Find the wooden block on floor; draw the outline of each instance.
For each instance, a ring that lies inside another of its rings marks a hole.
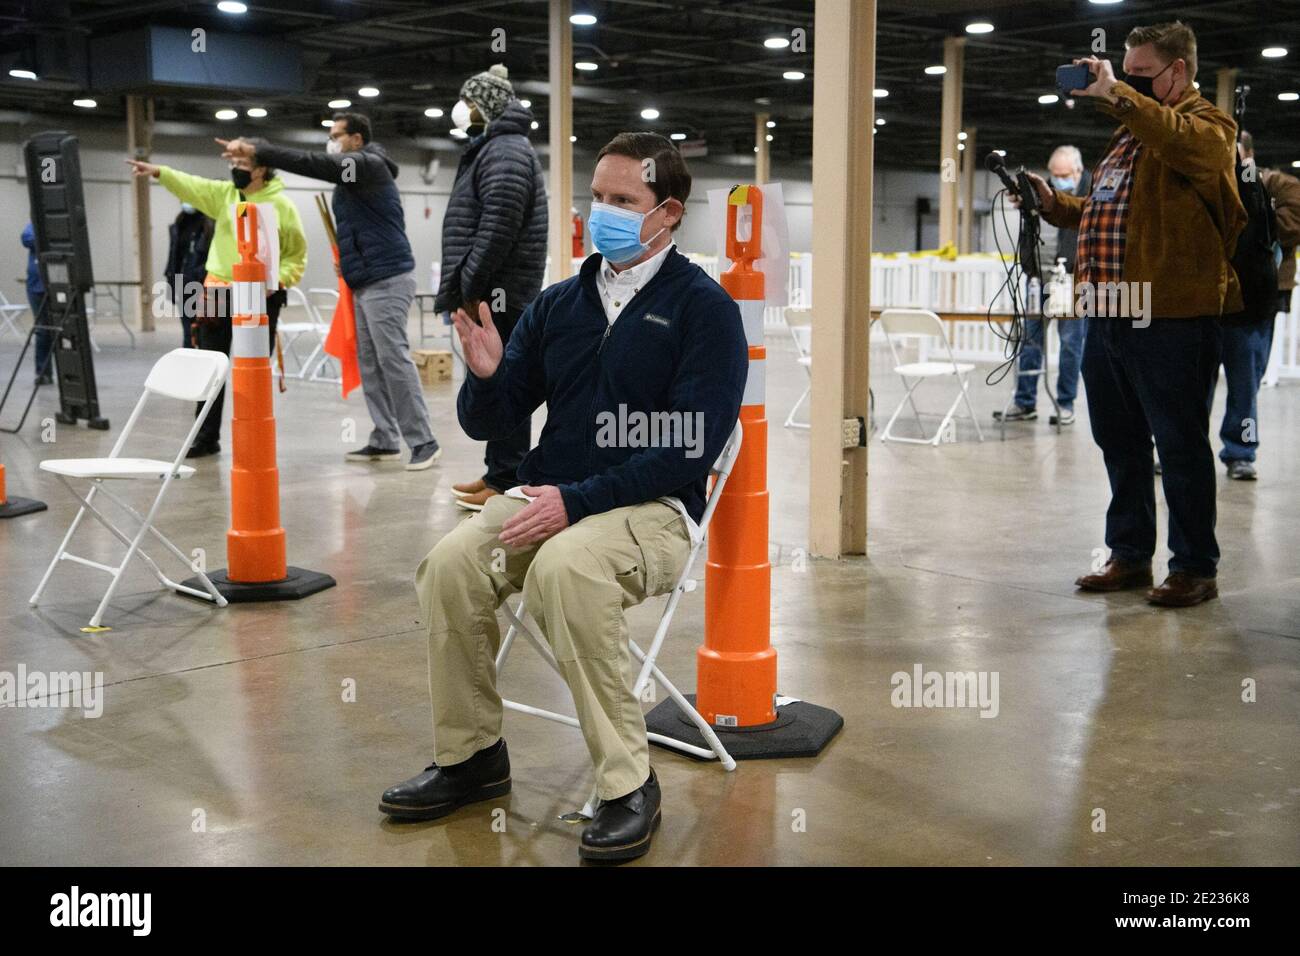
[[[414,349],[411,354],[416,365],[423,385],[429,386],[452,380],[452,352],[443,350],[421,349]]]

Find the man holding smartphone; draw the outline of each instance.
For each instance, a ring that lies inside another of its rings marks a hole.
[[[1174,22],[1133,29],[1127,38],[1123,80],[1116,79],[1110,61],[1089,56],[1074,62],[1087,65],[1092,82],[1072,95],[1089,97],[1120,123],[1095,170],[1089,197],[1074,197],[1031,175],[1047,221],[1060,228],[1078,228],[1076,287],[1087,282],[1096,290],[1122,288],[1143,298],[1145,319],[1100,314],[1091,317],[1082,366],[1094,439],[1103,452],[1111,489],[1105,535],[1111,558],[1100,572],[1080,576],[1075,585],[1090,592],[1148,588],[1147,601],[1160,606],[1191,606],[1217,596],[1216,479],[1206,397],[1219,361],[1221,338],[1218,316],[1242,309],[1240,285],[1229,261],[1246,220],[1235,179],[1236,124],[1194,89],[1197,60],[1195,35],[1184,23]],[[1156,525],[1152,439],[1163,465],[1163,485],[1169,509],[1169,575],[1162,585],[1151,588]]]

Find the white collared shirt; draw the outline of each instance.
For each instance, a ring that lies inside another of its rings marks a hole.
[[[603,256],[597,278],[597,285],[608,323],[612,325],[632,298],[649,283],[661,268],[669,252],[675,248],[675,243],[670,243],[662,250],[643,262],[617,273]]]
[[[675,247],[675,243],[671,243],[662,250],[643,262],[617,273],[603,256],[597,276],[597,285],[608,323],[612,325],[632,298],[649,283],[661,268],[667,256]],[[657,499],[675,509],[681,516],[692,542],[699,541],[700,529],[679,498],[666,496]]]

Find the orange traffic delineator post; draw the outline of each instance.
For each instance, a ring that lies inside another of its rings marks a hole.
[[[6,482],[4,465],[0,463],[0,519],[17,517],[23,515],[46,510],[48,506],[42,501],[19,497],[8,497],[6,493]]]
[[[744,434],[740,452],[721,494],[710,524],[705,581],[705,642],[697,651],[697,692],[692,701],[735,759],[813,756],[841,729],[844,720],[834,711],[777,693],[777,654],[770,641],[771,569],[769,558],[769,496],[767,486],[768,423],[765,402],[766,351],[764,341],[765,274],[754,266],[762,257],[763,192],[757,185],[733,186],[726,201],[726,257],[733,262],[719,282],[739,306],[748,345],[749,369],[739,417]],[[703,740],[670,699],[647,714],[647,728],[662,735],[694,743]]]
[[[232,266],[231,307],[232,328],[231,365],[233,460],[231,471],[231,527],[227,534],[228,568],[209,573],[210,581],[231,603],[298,599],[336,585],[332,576],[287,565],[285,530],[280,526],[279,489],[264,265],[257,259],[258,221],[256,204],[240,202],[236,207],[236,238],[241,261]]]

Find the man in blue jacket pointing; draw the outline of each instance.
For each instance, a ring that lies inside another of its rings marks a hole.
[[[738,307],[713,279],[676,251],[670,235],[684,215],[692,179],[676,147],[657,133],[622,133],[600,150],[593,178],[590,231],[595,249],[576,276],[548,287],[528,306],[504,347],[485,301],[476,319],[459,309],[453,316],[470,372],[458,396],[459,421],[471,439],[488,440],[508,434],[545,402],[548,414],[538,442],[518,467],[523,486],[489,499],[482,510],[439,541],[418,568],[416,584],[427,629],[436,762],[423,773],[383,793],[380,809],[397,818],[431,819],[510,791],[510,776],[494,662],[502,638],[494,611],[508,595],[521,590],[570,687],[583,733],[595,766],[600,806],[581,838],[580,857],[620,861],[645,854],[660,817],[660,788],[649,762],[644,718],[633,688],[638,669],[629,652],[625,609],[671,590],[684,565],[705,504],[705,478],[738,420],[749,358]]]

